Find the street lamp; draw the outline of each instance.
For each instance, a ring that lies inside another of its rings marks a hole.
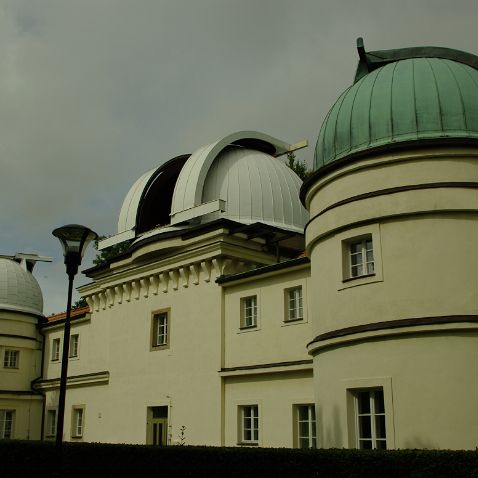
[[[71,224],[56,229],[51,233],[59,239],[63,247],[67,274],[69,279],[67,306],[64,333],[61,373],[57,423],[56,442],[57,449],[61,449],[63,436],[64,415],[66,392],[68,365],[70,334],[70,324],[71,304],[73,284],[74,277],[77,273],[85,251],[90,242],[98,238],[97,234],[88,228],[77,224]]]

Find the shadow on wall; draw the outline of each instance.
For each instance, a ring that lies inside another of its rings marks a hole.
[[[323,447],[328,448],[344,448],[348,446],[343,440],[342,426],[340,418],[339,409],[338,405],[334,405],[332,412],[332,425],[328,427],[325,431]]]

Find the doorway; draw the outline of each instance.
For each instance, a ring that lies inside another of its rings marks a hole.
[[[148,415],[147,438],[147,444],[158,446],[164,446],[168,445],[168,406],[156,406],[154,407],[148,407]]]

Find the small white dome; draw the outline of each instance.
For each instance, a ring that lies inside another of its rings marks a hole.
[[[217,155],[208,172],[204,182],[202,204],[219,199],[225,201],[225,211],[213,213],[207,216],[207,221],[219,218],[225,218],[247,224],[259,222],[284,229],[302,233],[309,216],[298,199],[302,180],[288,167],[283,162],[264,152],[236,146],[228,146]]]
[[[13,260],[4,258],[0,258],[0,310],[9,310],[40,315],[43,313],[43,299],[41,290],[34,276],[19,264]]]

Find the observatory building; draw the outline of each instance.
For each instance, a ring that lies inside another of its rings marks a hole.
[[[290,144],[259,132],[247,131],[230,134],[189,154],[177,156],[141,176],[126,195],[119,214],[117,233],[100,243],[100,249],[128,241],[122,253],[84,272],[92,281],[79,289],[89,305],[73,317],[64,437],[72,441],[274,447],[419,448],[475,449],[476,443],[478,388],[472,368],[478,360],[478,56],[446,48],[424,47],[368,52],[358,41],[359,62],[353,84],[333,104],[318,133],[313,172],[304,184],[280,157],[307,144]],[[54,437],[59,384],[63,324],[60,316],[48,319],[40,329],[45,338],[42,377],[29,387],[27,383],[41,373],[31,365],[24,386],[12,382],[11,389],[27,391],[14,403],[43,404],[43,438]],[[22,341],[26,359],[40,363],[40,337],[33,324],[41,314],[41,297],[29,273],[12,260],[1,260],[37,294],[17,298],[0,288],[1,301],[21,308],[6,311],[1,319],[26,330],[4,341]],[[40,411],[36,419],[29,437],[39,436]],[[18,418],[18,437],[27,436]],[[9,401],[5,409],[13,410],[17,405]]]

